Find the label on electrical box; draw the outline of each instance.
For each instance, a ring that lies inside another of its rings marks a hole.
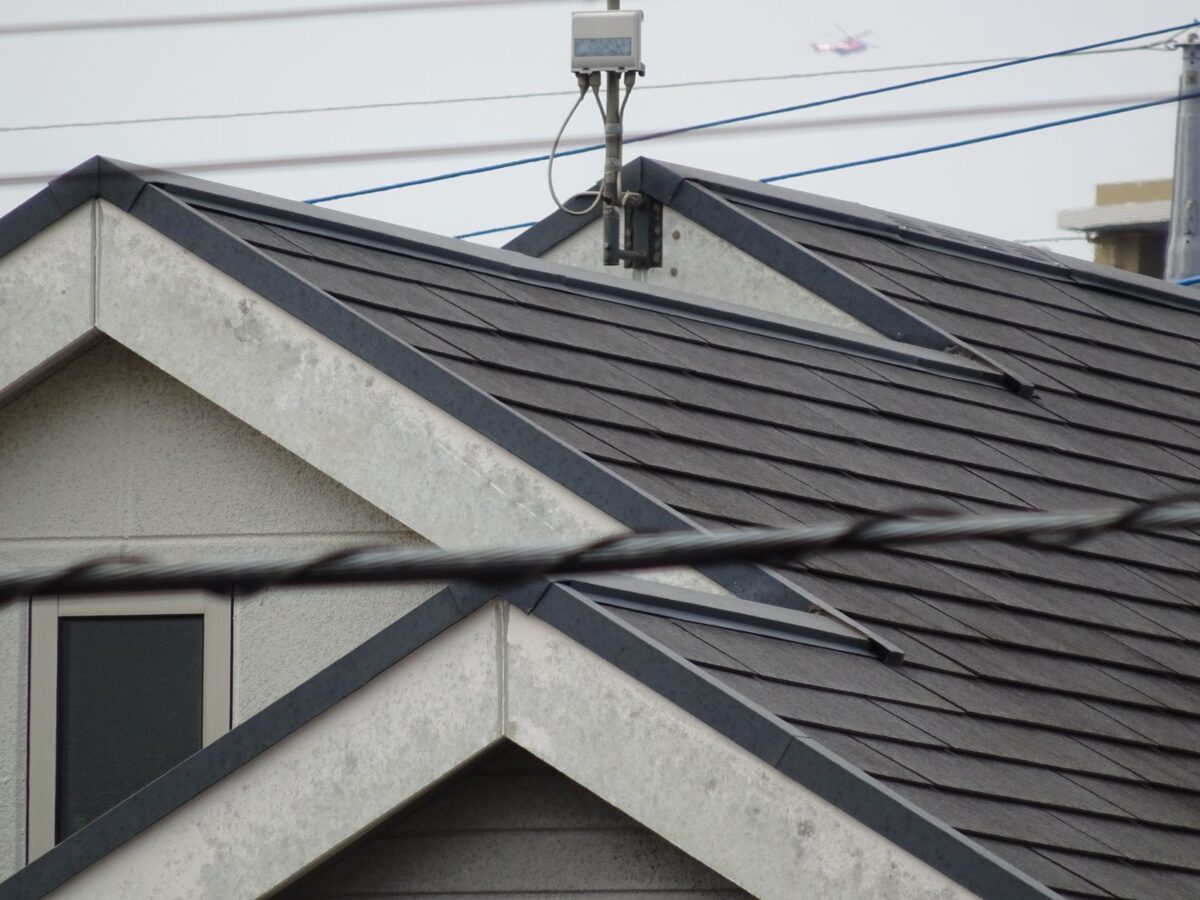
[[[596,37],[592,38],[575,38],[573,52],[575,57],[623,57],[632,55],[632,39],[628,37]]]

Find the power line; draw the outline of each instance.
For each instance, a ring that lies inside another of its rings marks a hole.
[[[172,27],[186,27],[221,24],[238,24],[335,17],[430,11],[525,4],[533,2],[550,3],[565,0],[411,0],[403,3],[374,3],[337,6],[318,6],[287,9],[221,13],[206,13],[169,16],[154,16],[108,19],[91,19],[37,22],[0,25],[0,36],[25,35]]]
[[[818,167],[759,179],[763,183],[772,183],[804,176],[824,173],[922,155],[992,141],[1097,119],[1200,97],[1200,91],[1109,109],[1087,114],[959,140],[921,148],[876,156],[853,161]]]
[[[499,142],[448,144],[330,154],[313,154],[167,163],[153,168],[192,173],[359,163],[433,157],[441,158],[502,152],[519,152],[546,146],[550,142],[545,138],[525,138]],[[856,116],[833,116],[796,121],[747,123],[731,126],[715,134],[719,137],[765,132],[782,132],[824,128],[853,127],[885,123],[927,121],[989,115],[1003,115],[1034,111],[1083,108],[1151,99],[1143,95],[1134,96],[1073,98],[1026,103],[930,109]],[[41,171],[0,177],[0,186],[42,183],[56,176],[59,172]],[[563,141],[566,147],[589,147],[596,138],[590,136]],[[684,132],[679,138],[711,136],[711,132]],[[630,138],[630,143],[651,139],[655,133],[644,133]]]
[[[1072,543],[1103,533],[1151,533],[1200,525],[1200,506],[1195,497],[1177,497],[1125,507],[1078,512],[1015,512],[985,515],[886,515],[827,525],[782,529],[748,529],[711,533],[682,532],[620,535],[598,541],[477,550],[449,550],[430,548],[365,547],[310,558],[173,564],[156,564],[139,561],[99,559],[66,568],[43,568],[0,574],[0,600],[33,595],[92,594],[156,590],[203,590],[244,595],[270,587],[442,580],[465,580],[500,583],[544,577],[681,566],[702,566],[736,562],[774,564],[837,550],[890,549],[929,543],[988,539],[1039,545]]]
[[[315,107],[299,107],[237,112],[221,112],[99,120],[92,120],[8,126],[0,126],[0,133],[12,133],[81,128],[238,119],[433,106],[440,106],[568,96],[575,96],[574,90],[530,92],[323,106]],[[770,75],[746,76],[638,85],[639,92],[820,78],[832,76],[890,72],[1017,61],[1023,57],[1008,56],[982,59],[943,61],[902,65],[840,69]],[[1153,50],[1156,44],[1079,52],[1071,57]]]
[[[453,235],[457,239],[466,239],[531,227],[537,224],[535,220],[511,225],[496,227]]]
[[[1145,101],[1104,110],[1097,112],[974,137],[920,148],[803,170],[759,179],[760,183],[771,183],[804,176],[829,172],[922,155],[1006,138],[1111,116],[1200,97],[1199,92]],[[461,234],[454,237],[466,238],[519,229],[537,223],[521,223]],[[1072,240],[1075,238],[1061,238],[1061,240]],[[567,151],[564,155],[579,151]]]
[[[1177,34],[1200,20],[1192,22],[1016,59],[840,95],[834,97],[704,122],[647,135],[637,140],[651,140],[685,133],[722,127],[787,113],[817,108],[845,101],[879,95],[1030,63],[1079,53],[1166,34]],[[548,155],[537,156],[415,179],[308,199],[306,203],[317,204],[410,187],[547,161]],[[559,155],[571,155],[603,149],[603,143],[565,152]]]
[[[1090,240],[1084,235],[1076,236],[1059,236],[1043,238],[1027,239],[1019,239],[1014,241],[1014,243],[1023,244],[1036,244],[1085,241]]]

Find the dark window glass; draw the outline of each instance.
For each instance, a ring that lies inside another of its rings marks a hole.
[[[202,729],[203,616],[94,617],[62,618],[59,622],[56,819],[56,840],[63,840],[201,747]]]

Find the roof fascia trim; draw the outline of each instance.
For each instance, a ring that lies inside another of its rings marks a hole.
[[[575,589],[560,582],[547,591],[533,614],[790,778],[978,896],[1047,900],[1058,896],[1039,883],[866,774],[765,709],[731,689],[668,648],[624,622]]]
[[[573,235],[601,217],[603,213],[597,208],[584,215],[573,215],[561,210],[557,210],[524,231],[503,245],[503,249],[525,255],[534,258],[538,258],[555,246]],[[629,182],[625,179],[624,184],[629,188]]]
[[[659,287],[652,287],[590,271],[388,224],[237,189],[222,192],[220,185],[169,174],[154,184],[166,193],[235,215],[253,214],[276,220],[278,224],[394,252],[398,250],[423,258],[530,283],[576,291],[647,310],[667,311],[706,322],[783,339],[814,341],[887,360],[908,361],[919,358],[923,367],[948,371],[976,379],[998,377],[992,368],[967,359],[946,359],[943,354],[865,334],[838,329]],[[631,187],[640,181],[636,169],[630,168]]]
[[[774,229],[749,217],[721,196],[693,182],[683,182],[677,191],[672,205],[675,209],[717,234],[754,258],[893,340],[911,344],[936,352],[943,352],[957,343],[952,336],[901,308],[857,280],[820,259],[816,255]]]
[[[999,239],[875,209],[871,207],[697,169],[646,159],[647,169],[652,165],[665,173],[654,177],[668,183],[689,180],[730,193],[753,203],[778,205],[827,221],[834,221],[863,232],[881,234],[888,238],[919,246],[929,246],[974,259],[983,258],[1019,269],[1034,269],[1049,277],[1091,286],[1130,292],[1141,298],[1200,312],[1200,296],[1194,291],[1167,281],[1034,247],[1022,246],[1020,252],[1006,253],[1001,249],[970,245],[965,239],[975,237],[1007,243]],[[947,236],[923,233],[926,228],[962,233],[964,241],[957,241]]]
[[[141,195],[129,212],[218,269],[496,443],[630,527],[647,530],[688,527],[672,510],[644,493],[406,343],[383,330],[169,194],[154,186]]]
[[[1115,288],[1132,295],[1136,298],[1195,313],[1200,311],[1200,295],[1194,286],[1180,285],[1170,281],[1114,268],[1090,261],[1075,259],[1069,275],[1071,281],[1082,286],[1111,290]]]
[[[100,195],[100,157],[93,157],[50,182],[46,187],[22,203],[0,219],[0,257],[4,256],[42,231],[79,206]]]
[[[1003,245],[1012,243],[981,234],[851,202],[719,173],[664,163],[657,163],[673,169],[676,175],[760,206],[781,207],[821,221],[838,223],[862,232],[880,234],[918,244],[927,244],[976,256],[981,255],[1017,266],[1032,266],[1063,275],[1068,268],[1057,254],[1033,246],[1015,245],[1012,252],[1006,252]],[[972,239],[1001,245],[995,247],[970,245]],[[962,235],[957,241],[952,234]]]
[[[499,265],[484,257],[467,254],[452,255],[433,251],[434,242],[394,242],[379,239],[385,233],[348,235],[321,221],[280,218],[272,210],[250,211],[263,221],[391,252],[401,252],[442,264],[461,265],[469,271],[535,285],[578,292],[610,302],[644,310],[669,313],[694,320],[784,340],[797,340],[846,349],[871,358],[909,362],[926,352],[921,348],[853,332],[661,287],[653,287],[591,271],[533,258],[518,264],[506,255]],[[973,378],[997,376],[995,372],[969,359],[944,359],[940,353],[930,352],[928,365]],[[200,206],[244,218],[249,210],[212,193],[199,197],[184,194]]]
[[[474,585],[450,585],[270,705],[190,757],[0,883],[0,900],[13,900],[44,896],[235,770],[244,765],[493,599],[497,589]]]
[[[392,336],[155,185],[140,191],[129,213],[448,413],[630,529],[641,531],[701,530],[695,523],[590,458],[399,339]],[[867,637],[882,656],[893,660],[903,656],[898,647],[768,569],[746,563],[696,567],[704,576],[741,597],[796,609],[818,606]]]
[[[907,354],[892,347],[887,349],[899,358],[917,359],[923,368],[960,371],[965,367],[939,357],[952,348],[986,368],[971,371],[972,375],[999,382],[1021,396],[1032,396],[1036,386],[1011,372],[982,352],[900,306],[869,286],[842,271],[768,225],[754,219],[711,190],[690,181],[681,184],[672,207],[720,236],[759,261],[852,316],[886,335],[889,340],[909,345]]]
[[[869,641],[859,632],[848,633],[845,627],[815,613],[708,594],[699,591],[623,575],[567,577],[559,583],[581,589],[602,605],[613,605],[670,617],[673,613],[692,614],[728,627],[744,627],[757,633],[769,630],[777,636],[784,634],[796,635],[803,643],[816,644],[838,650],[874,656]]]

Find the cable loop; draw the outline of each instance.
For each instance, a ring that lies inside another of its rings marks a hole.
[[[573,210],[566,207],[560,200],[556,192],[553,182],[553,168],[556,155],[562,136],[589,89],[590,83],[585,76],[580,76],[580,92],[558,132],[554,140],[548,159],[547,178],[550,194],[558,209],[569,215],[580,217],[588,216],[596,209],[603,196],[600,191],[584,192],[586,194],[594,194],[595,198],[585,210]],[[599,105],[598,87],[591,86]],[[603,105],[601,111],[603,115]]]

